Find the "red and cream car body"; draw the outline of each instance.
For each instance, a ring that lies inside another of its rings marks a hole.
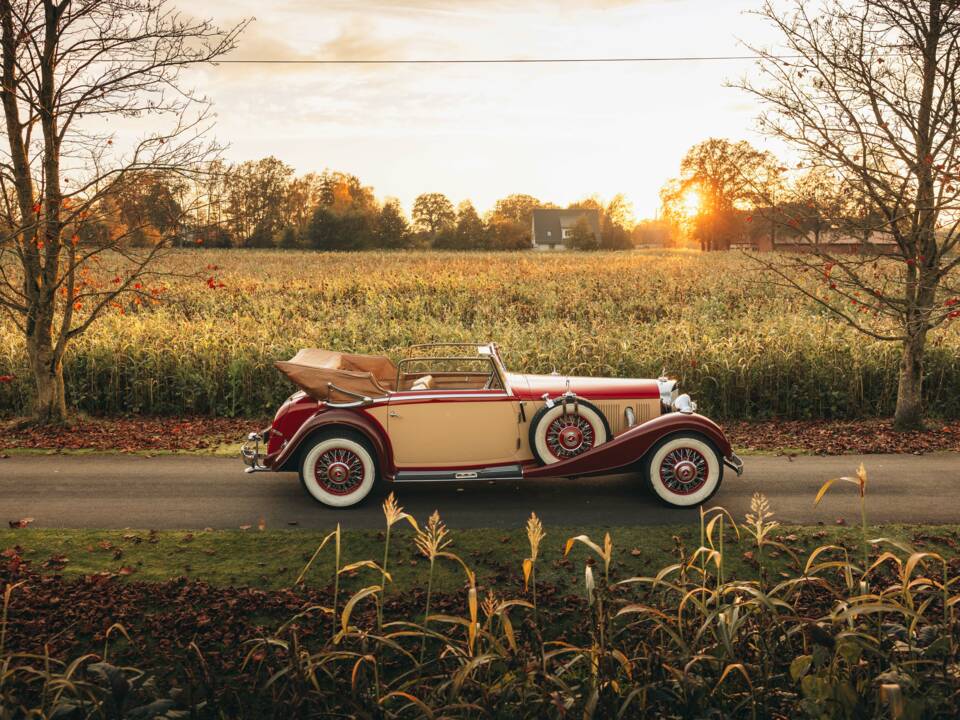
[[[698,413],[688,395],[679,395],[675,380],[615,379],[508,373],[495,344],[441,344],[410,347],[396,364],[387,357],[355,355],[319,350],[303,350],[290,361],[275,363],[301,390],[285,400],[268,429],[251,434],[242,452],[249,471],[297,471],[308,494],[325,505],[343,507],[359,503],[378,481],[397,482],[501,480],[639,472],[655,495],[670,506],[693,506],[708,500],[720,486],[725,465],[740,474],[743,466],[720,427]]]

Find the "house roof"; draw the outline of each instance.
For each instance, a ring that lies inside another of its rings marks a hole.
[[[534,246],[541,245],[556,245],[563,244],[563,229],[572,229],[581,218],[585,218],[596,237],[600,239],[600,214],[598,209],[556,209],[540,208],[533,211],[532,219],[533,224],[532,233]]]

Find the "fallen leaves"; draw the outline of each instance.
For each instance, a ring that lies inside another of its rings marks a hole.
[[[891,420],[866,419],[850,421],[799,421],[729,422],[723,425],[734,447],[756,451],[779,451],[789,458],[798,451],[822,455],[910,453],[917,454],[941,451],[960,451],[960,422],[947,423],[931,421],[927,430],[902,432],[894,431]]]
[[[6,549],[0,552],[0,556],[6,561],[6,571],[12,575],[17,575],[24,562],[22,558],[22,548],[15,546],[15,547]]]
[[[58,570],[62,570],[69,562],[69,558],[63,555],[59,554],[51,556],[48,560],[44,562],[43,567],[49,569],[57,571]]]
[[[267,421],[234,418],[184,417],[171,418],[155,417],[137,418],[82,418],[66,426],[41,426],[21,427],[12,422],[0,426],[3,448],[65,450],[117,450],[129,452],[140,452],[153,450],[168,451],[178,450],[193,451],[215,448],[223,444],[240,442],[254,428],[263,428]]]

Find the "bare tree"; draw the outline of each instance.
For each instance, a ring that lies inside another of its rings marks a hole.
[[[851,207],[851,200],[855,201],[842,187],[835,176],[822,168],[815,168],[800,176],[782,195],[781,206],[786,208],[788,212],[778,212],[768,209],[768,215],[776,222],[785,220],[802,231],[801,239],[812,241],[815,246],[819,246],[837,227],[838,218],[847,216],[858,209]]]
[[[874,338],[902,343],[895,425],[902,429],[920,427],[923,419],[922,392],[924,350],[929,332],[945,321],[959,316],[952,274],[960,264],[957,256],[960,174],[957,157],[960,104],[956,86],[960,69],[960,4],[953,0],[826,0],[816,7],[803,0],[792,0],[790,13],[781,13],[769,0],[759,12],[781,32],[787,51],[756,49],[763,80],[738,84],[767,104],[767,111],[760,117],[761,128],[787,142],[800,154],[801,166],[830,173],[860,209],[833,219],[837,230],[862,238],[892,238],[893,254],[883,258],[865,243],[859,255],[842,255],[811,242],[809,254],[766,264],[782,282],[811,297],[858,330]]]
[[[57,421],[67,414],[61,361],[69,343],[124,298],[136,302],[156,298],[147,284],[156,277],[155,262],[169,243],[162,240],[146,248],[131,247],[125,231],[111,236],[104,242],[86,242],[86,224],[96,222],[107,199],[133,176],[142,178],[151,173],[188,173],[215,155],[217,147],[204,137],[211,125],[208,102],[181,85],[183,69],[214,60],[231,49],[245,23],[226,30],[179,13],[165,0],[0,0],[0,51],[2,55],[2,95],[6,140],[0,170],[0,224],[0,306],[22,330],[37,390],[35,414],[42,421]],[[142,134],[126,148],[115,142],[121,129],[135,132],[142,117],[170,119],[165,131]]]

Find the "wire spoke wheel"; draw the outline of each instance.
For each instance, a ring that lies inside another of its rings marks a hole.
[[[542,465],[555,464],[582,455],[607,442],[610,436],[609,426],[600,409],[584,400],[566,402],[555,401],[549,405],[545,404],[534,415],[530,423],[529,434],[529,441],[532,454]]]
[[[377,465],[370,445],[357,433],[321,433],[306,452],[300,463],[300,479],[304,488],[312,498],[326,506],[341,508],[356,505],[365,499],[371,491],[377,479]]]
[[[596,438],[595,430],[589,421],[579,414],[568,414],[559,416],[550,423],[546,431],[546,443],[549,450],[556,458],[563,459],[573,457],[589,450],[594,446]]]
[[[314,476],[317,482],[326,492],[340,496],[348,495],[358,489],[362,484],[365,472],[363,463],[358,455],[350,449],[342,448],[332,448],[322,453],[315,463]]]
[[[659,467],[660,478],[664,486],[670,491],[679,495],[689,495],[701,489],[707,481],[709,473],[709,468],[707,460],[698,450],[688,447],[680,447],[670,451],[662,460]]]

